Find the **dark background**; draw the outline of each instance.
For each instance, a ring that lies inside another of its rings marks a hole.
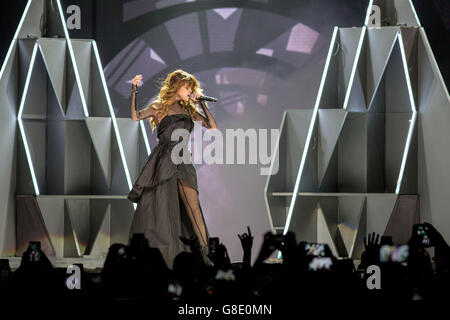
[[[144,74],[144,86],[140,89],[139,102],[142,107],[158,92],[157,81],[176,68],[182,68],[194,74],[199,79],[206,94],[219,97],[220,101],[210,107],[221,129],[247,128],[279,128],[283,111],[287,109],[313,108],[334,26],[345,27],[362,26],[369,0],[300,0],[296,1],[262,0],[201,0],[193,1],[171,0],[154,1],[150,0],[123,1],[117,0],[63,0],[63,10],[73,3],[81,7],[81,30],[69,31],[72,38],[96,38],[116,116],[129,117],[129,80],[136,74]],[[241,249],[237,234],[246,231],[245,226],[250,225],[255,236],[253,257],[258,252],[263,233],[270,229],[263,193],[267,177],[259,174],[260,165],[196,165],[198,176],[201,202],[210,234],[219,237],[227,247],[232,260],[240,260]],[[421,23],[425,30],[448,88],[450,78],[450,2],[439,0],[415,0],[414,4]],[[4,58],[26,4],[25,0],[1,1],[1,27],[0,60]],[[146,126],[152,147],[156,141],[146,121]]]

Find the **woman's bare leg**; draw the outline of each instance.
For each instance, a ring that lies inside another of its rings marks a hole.
[[[182,180],[178,180],[178,190],[189,217],[193,226],[193,228],[199,240],[200,246],[204,247],[208,245],[207,233],[206,232],[206,227],[202,218],[202,215],[199,204],[197,191],[189,185]]]

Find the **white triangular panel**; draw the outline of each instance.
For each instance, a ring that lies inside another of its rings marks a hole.
[[[17,69],[15,71],[18,77],[18,96],[19,102],[23,94],[23,92],[26,79],[26,74],[28,71],[31,60],[36,42],[36,39],[20,39],[16,41],[17,45],[17,50],[15,54],[17,55]]]
[[[89,205],[90,199],[66,199],[65,203],[67,212],[70,218],[71,224],[72,229],[73,227],[73,233],[77,248],[77,252],[81,255],[85,254],[86,249],[88,245],[89,239],[89,213],[90,215]]]
[[[33,65],[30,65],[31,70],[27,68],[27,72],[32,72],[29,79],[28,86],[25,84],[22,98],[24,101],[22,112],[22,117],[26,117],[28,115],[34,117],[38,116],[44,119],[47,115],[47,82],[48,78],[46,68],[41,52],[37,49]]]
[[[317,212],[317,242],[320,243],[324,243],[328,244],[334,256],[339,256],[336,246],[333,240],[326,220],[324,216],[324,214],[322,210],[319,205]]]
[[[371,101],[374,94],[383,74],[396,39],[399,28],[397,27],[384,27],[386,28],[379,29],[369,28],[367,31],[367,36],[366,59],[367,66],[366,70],[367,74],[366,91],[366,101]]]
[[[413,92],[411,92],[411,97],[409,90],[410,86],[409,77],[407,78],[406,74],[409,73],[406,59],[403,54],[400,42],[402,38],[397,38],[390,57],[387,64],[385,72],[385,85],[386,107],[386,112],[397,113],[405,112],[410,113],[415,110],[414,103]]]
[[[332,155],[335,149],[347,112],[342,109],[320,109],[318,116],[319,121],[317,158],[318,162],[318,185],[320,185],[328,167]]]
[[[111,184],[111,154],[112,124],[112,120],[109,118],[94,117],[90,117],[85,119],[89,132],[93,144],[102,169],[107,184],[109,188]]]
[[[94,239],[90,253],[90,255],[95,256],[105,256],[110,246],[111,219],[111,206],[112,205],[108,204],[107,208],[97,232]]]
[[[349,257],[356,260],[361,260],[361,256],[365,249],[364,244],[364,237],[366,237],[367,231],[366,233],[367,227],[367,199],[365,199],[363,205],[360,216],[359,223],[351,251],[349,253]]]
[[[360,74],[357,69],[351,85],[346,111],[361,112],[365,111],[367,107],[366,102],[362,80]]]
[[[363,41],[363,37],[365,34],[365,28],[339,28],[339,51],[338,55],[339,63],[339,83],[335,83],[338,85],[338,107],[340,108],[345,107],[345,99],[347,95],[347,92],[355,79],[355,74],[357,74],[354,69],[355,62],[360,62],[359,58]]]
[[[361,217],[365,208],[365,196],[353,197],[347,196],[343,196],[339,198],[339,217],[338,228],[349,256],[351,257],[354,247],[358,230],[359,230]]]
[[[56,257],[64,257],[64,220],[65,216],[64,199],[53,198],[37,197],[37,201],[40,209],[44,224],[49,236],[51,242],[55,250]]]
[[[319,92],[322,96],[318,97],[320,100],[319,108],[324,109],[337,109],[343,107],[339,103],[339,56],[336,54],[329,57],[329,63],[325,65],[324,72],[322,76],[326,79],[322,79],[323,83],[323,91]],[[331,43],[329,50],[336,50],[335,48],[339,46],[338,43],[338,36],[336,36],[335,42]]]
[[[91,70],[91,77],[92,85],[90,95],[90,99],[89,112],[90,116],[95,117],[111,117],[111,112],[115,111],[110,110],[108,105],[107,88],[103,86],[102,79],[102,72],[97,64],[96,60],[93,59]]]
[[[416,67],[418,64],[418,49],[419,29],[415,28],[401,28],[401,33],[405,55],[405,58],[407,62],[408,67],[407,68],[409,75],[413,92],[416,99],[414,104],[417,104],[418,77],[418,71]]]
[[[124,152],[126,160],[130,174],[131,179],[134,180],[138,178],[139,170],[139,142],[138,135],[140,134],[139,129],[139,123],[130,119],[124,118],[117,118],[117,124],[120,134],[121,139],[123,143]]]
[[[29,152],[30,161],[32,166],[38,187],[41,192],[45,192],[46,188],[46,160],[47,156],[45,148],[46,142],[46,124],[40,121],[23,120],[23,124],[24,132],[27,141]]]
[[[355,59],[352,66],[352,74],[349,81],[343,107],[348,111],[361,112],[366,111],[367,106],[367,102],[365,93],[366,81],[366,63],[367,59],[366,55],[367,47],[367,28],[362,28],[359,41],[358,42],[358,47],[355,53]]]
[[[38,42],[39,42],[39,46],[44,59],[48,74],[52,85],[57,97],[62,110],[65,110],[66,102],[66,92],[65,88],[66,80],[66,64],[67,54],[66,50],[67,45],[65,39],[40,38]]]
[[[80,80],[82,87],[85,100],[88,106],[92,103],[91,98],[92,94],[91,90],[92,84],[91,71],[95,63],[93,63],[92,40],[77,39],[75,40],[71,40],[75,59],[76,59]]]
[[[382,76],[380,83],[378,87],[371,100],[367,110],[370,113],[374,113],[383,114],[386,112],[385,91],[385,78],[386,77]]]
[[[76,233],[72,225],[71,218],[66,208],[64,211],[64,257],[79,257],[81,254]]]
[[[71,120],[84,120],[85,116],[82,104],[81,96],[80,91],[78,85],[75,81],[69,79],[67,82],[67,100],[66,119]]]

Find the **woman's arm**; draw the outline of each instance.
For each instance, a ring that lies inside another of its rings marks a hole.
[[[141,110],[138,110],[138,109],[135,102],[136,98],[136,95],[133,90],[132,94],[130,110],[131,108],[131,119],[135,121],[137,121],[152,117],[155,117],[156,113],[156,111],[152,106],[152,104]]]
[[[209,129],[217,129],[217,125],[214,117],[211,113],[205,101],[197,101],[199,102],[202,109],[206,116],[206,117],[201,114],[197,111],[194,115],[194,121],[201,121],[203,126]]]
[[[130,108],[131,114],[131,118],[132,120],[137,121],[151,117],[155,117],[155,109],[150,106],[148,106],[142,110],[138,110],[138,108],[136,104],[136,97],[138,90],[138,86],[142,78],[142,75],[136,75],[132,80],[132,90]]]

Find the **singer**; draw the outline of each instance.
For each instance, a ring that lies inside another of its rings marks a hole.
[[[158,96],[145,108],[140,111],[136,104],[136,96],[143,75],[136,75],[132,80],[131,105],[131,119],[135,121],[149,119],[152,130],[157,129],[158,144],[153,149],[146,163],[128,195],[128,199],[137,204],[129,235],[129,240],[134,233],[143,233],[148,240],[150,246],[159,248],[168,267],[172,269],[174,257],[179,253],[190,249],[180,240],[180,236],[186,238],[196,237],[199,242],[203,258],[206,264],[212,264],[207,257],[209,235],[198,198],[198,188],[196,171],[192,163],[175,164],[171,158],[171,152],[173,148],[180,141],[171,141],[171,134],[175,129],[182,128],[191,132],[194,126],[193,121],[201,121],[202,125],[209,129],[217,129],[216,122],[205,101],[197,99],[202,97],[202,91],[196,78],[192,75],[179,69],[168,74],[160,89]],[[205,116],[198,111],[197,103],[199,103]]]

